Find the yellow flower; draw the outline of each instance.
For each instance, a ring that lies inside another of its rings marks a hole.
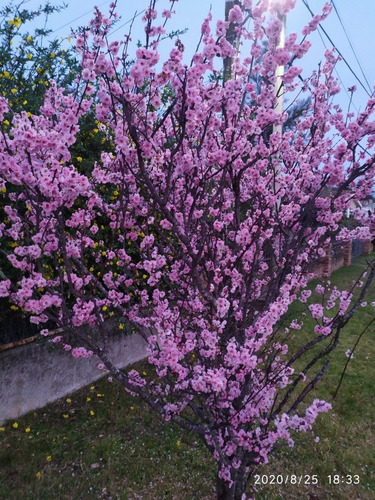
[[[104,311],[106,311],[108,309],[107,306],[103,306],[102,309]]]
[[[11,90],[12,95],[13,94],[17,93],[17,89],[13,88]]]
[[[15,23],[13,19],[11,19],[8,21],[9,25],[13,26]]]
[[[91,386],[90,389],[92,392],[95,388],[95,386]]]
[[[78,162],[82,162],[83,158],[82,160],[82,157],[78,156],[77,159]]]
[[[89,398],[88,396],[86,399],[87,402],[90,402],[91,400],[90,396]]]
[[[103,395],[104,394],[97,393],[97,397],[102,397]]]
[[[95,414],[93,410],[90,410],[90,415],[93,416]]]
[[[17,429],[19,424],[16,422],[14,422],[12,426],[13,426],[13,428]]]
[[[69,418],[69,415],[67,414],[63,414],[63,418],[65,419]]]
[[[25,105],[29,102],[26,100],[25,100],[23,101],[23,105]]]
[[[29,35],[30,36],[27,36],[26,40],[27,42],[31,42],[33,38],[33,37]]]
[[[9,125],[11,123],[7,120],[3,120],[5,121],[3,122],[5,125]]]
[[[5,431],[5,427],[0,427],[0,432],[4,432]]]
[[[177,444],[177,447],[180,447],[181,445],[181,443],[179,439],[176,444]]]
[[[41,477],[41,472],[37,472],[36,474],[36,478],[39,480]]]
[[[119,327],[120,330],[123,330],[124,329],[124,325],[122,324],[120,324]]]
[[[131,405],[130,410],[134,410],[134,406],[132,406]]]
[[[55,58],[56,54],[53,52],[50,54],[51,58]]]
[[[47,462],[51,462],[52,458],[50,455],[46,457]]]
[[[27,57],[30,61],[32,59],[32,55],[33,54],[29,53],[28,52]]]
[[[71,403],[73,401],[69,398],[67,398],[66,401],[67,403]]]
[[[27,427],[25,430],[26,433],[29,433],[31,431],[30,427]]]

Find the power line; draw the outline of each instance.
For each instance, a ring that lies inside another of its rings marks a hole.
[[[337,69],[337,66],[335,66],[335,72],[339,80],[340,84],[353,106],[356,110],[358,113],[359,111],[358,109],[352,100],[352,95],[350,94],[349,93],[346,86],[345,86]],[[321,40],[326,50],[328,48],[322,35],[320,31],[318,29],[318,33]]]
[[[326,37],[330,43],[334,48],[355,78],[364,90],[369,97],[371,97],[373,93],[369,93],[369,92],[366,87],[347,61],[343,54],[342,53],[337,47],[330,36],[328,34],[321,24],[319,24],[319,27]],[[304,4],[310,13],[313,18],[314,14],[308,4],[307,0],[302,0]]]
[[[351,48],[358,65],[361,71],[363,77],[369,88],[370,92],[372,92],[371,86],[368,81],[367,79],[364,71],[354,48],[349,37],[346,29],[343,23],[335,3],[334,0],[330,0],[333,7],[341,25],[349,44]]]
[[[135,19],[144,13],[147,9],[148,8],[146,8],[139,12],[140,13],[135,12],[135,15],[127,21],[119,26],[115,29],[108,34],[111,35],[130,23]],[[62,26],[52,31],[55,33],[72,24],[82,18],[93,12],[93,9],[90,10],[75,18],[70,21]],[[111,0],[106,0],[96,7],[100,8]],[[160,0],[156,0],[156,4],[158,1]]]
[[[135,20],[138,17],[144,13],[147,9],[146,7],[145,9],[144,9],[138,13],[135,12],[135,15],[127,21],[109,33],[109,35],[111,35]],[[160,0],[156,0],[156,4],[158,1]]]
[[[90,10],[77,17],[60,27],[54,30],[53,33],[55,33],[59,31],[68,26],[71,26],[71,24],[93,12],[93,9]],[[111,0],[106,0],[103,2],[98,6],[97,7],[99,8],[108,3]]]

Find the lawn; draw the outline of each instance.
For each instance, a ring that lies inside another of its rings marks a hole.
[[[80,499],[214,499],[215,464],[196,437],[168,423],[164,423],[139,400],[132,398],[118,385],[104,378],[67,397],[0,427],[0,499]],[[317,443],[313,436],[300,436],[295,448],[281,448],[269,464],[260,469],[258,500],[269,499],[341,499],[375,499],[375,328],[371,327],[363,336],[353,358],[350,362],[331,413],[320,415],[316,427]],[[318,388],[316,396],[330,400],[335,392],[347,359],[345,352],[352,347],[373,314],[372,306],[365,306],[345,330],[341,343],[331,357],[330,369]],[[365,257],[361,257],[349,268],[343,268],[332,275],[331,281],[340,284],[349,284],[364,266]],[[368,302],[375,301],[375,286],[372,286]],[[147,365],[142,363],[137,366],[142,371],[148,371]]]

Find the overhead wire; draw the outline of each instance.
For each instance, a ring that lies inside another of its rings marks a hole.
[[[338,48],[323,26],[319,23],[319,28],[324,34],[330,43],[334,48],[355,78],[360,85],[364,90],[369,97],[371,97],[373,93],[368,91],[368,90],[356,73],[346,59],[342,53]],[[304,4],[310,13],[313,18],[314,14],[309,5],[307,0],[302,0]]]
[[[370,84],[369,83],[365,73],[358,57],[351,41],[347,31],[344,25],[340,15],[336,6],[335,0],[331,0],[331,3],[338,18],[345,35],[350,46],[357,63],[361,71],[363,77],[371,93],[372,89]]]
[[[144,13],[147,9],[146,7],[145,9],[144,9],[138,13],[136,12],[134,16],[127,21],[110,32],[109,35],[111,35],[132,22],[138,17]],[[156,4],[158,1],[160,0],[156,0]]]
[[[90,10],[73,19],[67,23],[60,27],[53,30],[53,33],[55,33],[70,25],[80,19],[92,13],[93,9],[90,9]],[[106,0],[96,7],[98,7],[99,8],[108,3],[111,0]]]
[[[146,8],[139,12],[140,13],[135,12],[135,15],[127,21],[114,29],[109,34],[110,36],[133,21],[147,10],[147,8]],[[67,23],[60,27],[54,30],[53,33],[55,33],[70,25],[75,22],[91,13],[94,10],[92,9],[88,11],[73,19]],[[99,8],[106,4],[110,2],[112,0],[106,0],[96,7],[98,7]],[[158,1],[160,0],[156,0],[156,4]]]
[[[352,96],[344,84],[340,75],[338,71],[337,66],[335,66],[335,70],[334,70],[341,86],[341,88],[342,88],[349,99],[356,111],[359,112],[358,108],[356,106],[352,100]],[[321,40],[323,45],[325,48],[326,49],[328,48],[326,43],[324,39],[320,30],[318,30],[318,34]]]

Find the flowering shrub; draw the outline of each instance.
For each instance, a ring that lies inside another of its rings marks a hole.
[[[108,18],[97,11],[89,29],[77,34],[77,49],[82,58],[82,71],[77,80],[78,94],[68,94],[51,81],[41,112],[28,116],[24,111],[14,116],[12,130],[2,130],[0,146],[0,189],[20,186],[4,209],[8,218],[0,224],[0,232],[15,242],[7,258],[21,276],[18,280],[2,279],[0,293],[30,313],[31,321],[42,326],[49,320],[76,336],[79,346],[61,345],[75,356],[95,356],[128,391],[143,398],[165,418],[197,433],[218,462],[218,498],[243,498],[246,482],[260,464],[265,463],[280,440],[293,447],[293,433],[310,431],[318,414],[330,410],[330,403],[308,397],[329,366],[319,364],[336,346],[343,328],[361,304],[375,272],[373,267],[363,280],[358,299],[354,299],[353,290],[341,291],[322,283],[317,290],[322,300],[307,307],[310,262],[325,255],[324,248],[335,238],[370,238],[375,225],[372,216],[357,214],[361,227],[340,229],[339,225],[354,189],[359,197],[369,194],[375,172],[373,151],[375,128],[371,116],[375,102],[372,98],[359,117],[349,119],[331,102],[340,89],[333,73],[337,57],[327,50],[321,69],[300,82],[301,70],[292,64],[310,48],[305,36],[289,35],[284,48],[278,48],[281,22],[267,14],[267,1],[254,6],[247,0],[229,14],[237,33],[249,46],[245,58],[238,57],[224,36],[229,23],[220,21],[215,32],[209,15],[202,28],[202,44],[189,67],[183,61],[183,45],[178,41],[165,60],[160,62],[159,46],[166,19],[160,26],[153,2],[145,14],[146,43],[138,49],[131,64],[128,42],[106,43],[115,5]],[[106,328],[108,315],[128,321],[148,342],[150,364],[154,365],[158,379],[150,383],[137,371],[123,372],[111,363],[100,340],[94,342],[91,332]],[[70,161],[81,118],[93,111],[108,148],[91,167],[82,172]],[[288,66],[280,93],[300,92],[311,97],[310,109],[297,120],[295,127],[281,135],[280,128],[288,114],[276,112],[275,69],[281,63]],[[296,342],[304,324],[286,313],[297,300],[317,322],[306,344]],[[232,78],[223,83],[216,61],[233,57]],[[260,61],[258,47],[266,37],[269,49]],[[0,99],[0,121],[8,111],[7,99]],[[259,76],[260,89],[249,81],[249,74]],[[306,33],[317,27],[316,19],[305,29]],[[327,5],[318,21],[329,13]]]

